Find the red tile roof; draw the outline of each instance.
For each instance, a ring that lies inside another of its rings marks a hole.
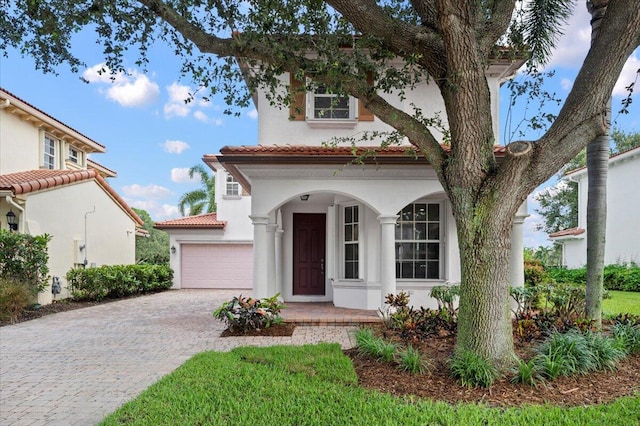
[[[570,228],[549,234],[550,239],[551,238],[563,237],[572,236],[577,236],[582,234],[586,232],[585,229],[579,228],[575,227],[577,228]]]
[[[93,179],[112,197],[139,226],[145,224],[140,218],[96,170],[51,170],[43,169],[41,170],[34,170],[9,174],[0,175],[0,190],[10,190],[16,195],[54,188],[76,182],[87,181]]]
[[[208,213],[200,215],[190,216],[160,222],[156,222],[154,227],[158,229],[224,229],[226,225],[226,221],[218,221],[216,213]]]

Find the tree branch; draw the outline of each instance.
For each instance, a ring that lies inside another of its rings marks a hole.
[[[491,17],[485,21],[483,20],[479,22],[485,22],[484,26],[480,30],[480,38],[479,45],[484,57],[488,57],[488,56],[502,35],[504,35],[511,21],[515,5],[515,0],[494,0],[491,4]]]

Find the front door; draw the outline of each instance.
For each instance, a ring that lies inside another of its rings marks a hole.
[[[325,257],[326,223],[326,214],[311,214],[293,213],[293,295],[325,295],[324,261]]]

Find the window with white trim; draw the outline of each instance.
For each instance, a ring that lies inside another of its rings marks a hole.
[[[79,151],[76,149],[72,147],[69,147],[69,153],[68,157],[69,161],[74,162],[72,163],[78,164],[79,162]]]
[[[240,186],[236,179],[231,175],[227,173],[226,182],[226,195],[233,196],[239,196],[240,194]]]
[[[359,210],[358,206],[346,206],[344,209],[344,279],[359,279]]]
[[[346,96],[340,96],[329,92],[325,86],[319,86],[314,91],[307,94],[307,120],[357,120],[357,103],[354,97]]]
[[[442,242],[442,229],[441,222],[442,212],[441,203],[433,203],[424,202],[407,205],[399,214],[399,218],[396,224],[396,279],[440,279],[442,262],[441,256]]]
[[[43,155],[44,153],[43,160],[43,165],[45,169],[54,169],[56,162],[56,141],[47,135],[44,136]]]

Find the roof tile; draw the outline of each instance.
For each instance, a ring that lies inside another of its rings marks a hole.
[[[156,222],[154,227],[158,229],[201,229],[205,228],[212,229],[224,229],[226,225],[226,221],[219,221],[217,218],[217,213],[208,213],[194,216],[190,216],[164,221],[160,222]]]

